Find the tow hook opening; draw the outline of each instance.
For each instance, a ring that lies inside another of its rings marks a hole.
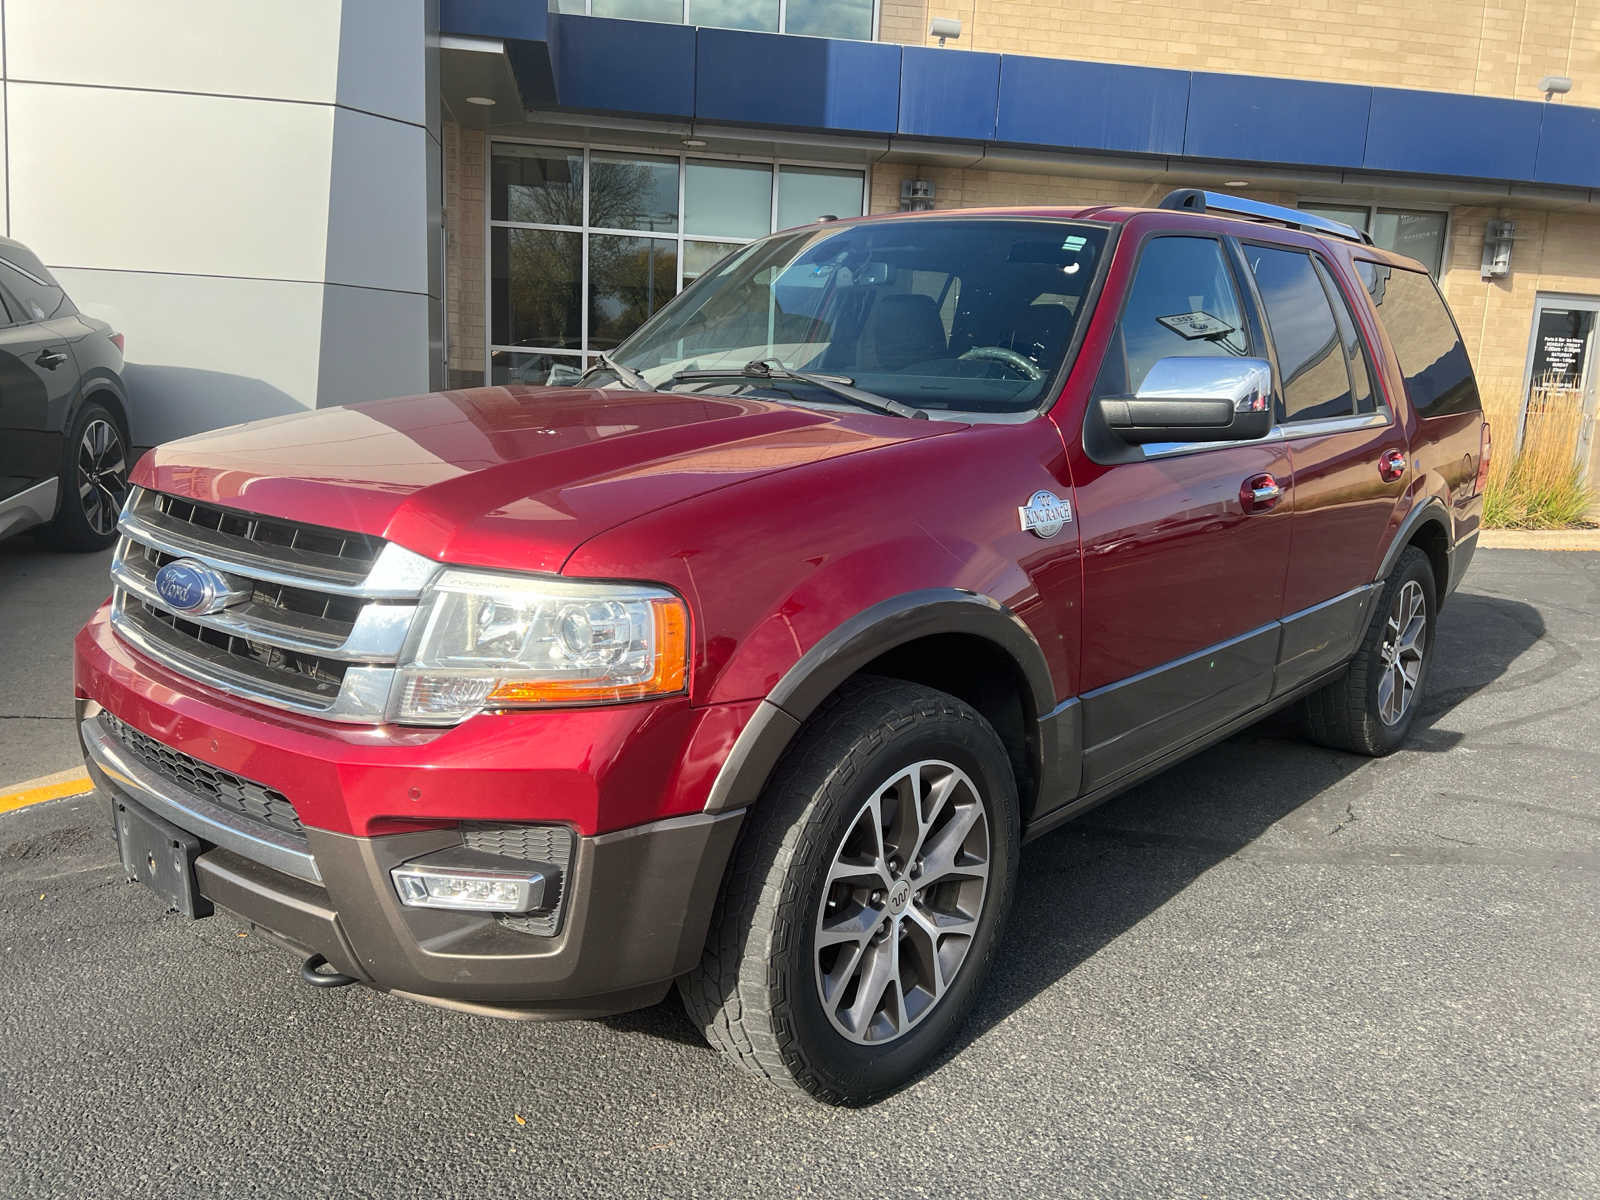
[[[305,984],[317,988],[329,989],[343,987],[359,982],[356,978],[334,971],[325,972],[320,969],[328,964],[324,955],[317,953],[305,958],[300,970],[300,977]]]

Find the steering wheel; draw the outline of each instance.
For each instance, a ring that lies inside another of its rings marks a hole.
[[[997,362],[1016,371],[1030,381],[1040,380],[1044,374],[1040,367],[1030,359],[1014,350],[1006,347],[991,345],[984,345],[971,348],[959,356],[959,360],[992,361]]]

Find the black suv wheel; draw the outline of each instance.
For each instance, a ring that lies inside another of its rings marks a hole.
[[[65,459],[60,477],[61,485],[57,513],[53,521],[41,530],[41,536],[51,544],[67,550],[92,551],[106,548],[115,541],[117,520],[129,488],[130,458],[126,436],[116,416],[99,401],[84,402],[65,439]]]
[[[749,1070],[789,1089],[833,1103],[867,1103],[912,1079],[947,1044],[970,1010],[1012,899],[1021,837],[1016,788],[1004,747],[982,715],[955,698],[923,686],[865,678],[849,685],[815,715],[751,812],[717,906],[702,965],[679,983],[686,1008],[710,1042]]]
[[[1303,711],[1310,738],[1329,747],[1372,756],[1388,755],[1403,743],[1418,713],[1431,660],[1437,599],[1435,579],[1430,561],[1424,551],[1410,545],[1402,553],[1378,601],[1379,606],[1346,675],[1306,699]]]

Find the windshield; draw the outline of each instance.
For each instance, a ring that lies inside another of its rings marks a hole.
[[[815,226],[771,237],[742,248],[722,261],[609,356],[644,376],[651,387],[764,393],[834,404],[838,399],[794,379],[765,379],[742,373],[747,364],[759,361],[851,382],[857,388],[930,412],[1014,413],[1037,409],[1063,361],[1106,240],[1104,228],[1062,221],[970,218],[897,220],[836,226]],[[726,369],[728,378],[673,379],[676,375]]]

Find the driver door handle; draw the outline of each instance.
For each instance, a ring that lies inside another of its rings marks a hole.
[[[36,364],[47,369],[53,370],[67,361],[67,354],[45,347],[35,359]]]
[[[1241,485],[1240,494],[1241,503],[1246,513],[1267,511],[1276,506],[1282,496],[1282,489],[1275,477],[1269,473],[1262,473],[1249,478]]]

